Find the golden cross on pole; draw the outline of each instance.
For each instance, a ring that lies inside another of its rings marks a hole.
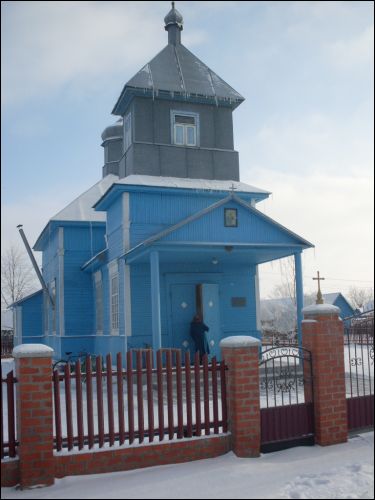
[[[320,282],[321,280],[325,280],[325,278],[321,277],[319,271],[317,271],[317,277],[312,278],[313,280],[317,280],[318,282],[318,290],[317,295],[316,304],[322,304],[324,303],[320,287]]]

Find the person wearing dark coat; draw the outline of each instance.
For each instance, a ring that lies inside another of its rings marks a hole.
[[[194,316],[194,317],[190,327],[190,334],[195,344],[195,352],[199,351],[200,355],[200,362],[204,354],[209,354],[210,352],[208,343],[205,332],[209,332],[209,327],[204,323],[201,316],[198,314]]]

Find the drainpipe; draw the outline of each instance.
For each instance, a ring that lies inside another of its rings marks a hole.
[[[24,226],[20,224],[20,225],[17,226],[18,229],[25,246],[28,254],[30,258],[35,271],[41,284],[43,289],[47,294],[51,303],[51,304],[54,309],[55,305],[53,299],[47,286],[41,273],[37,263],[31,249],[22,227]]]

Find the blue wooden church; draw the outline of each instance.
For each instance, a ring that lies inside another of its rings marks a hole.
[[[257,210],[256,205],[269,196],[269,192],[240,182],[238,152],[234,150],[232,113],[245,99],[186,48],[181,42],[183,19],[172,3],[172,8],[164,19],[169,43],[125,85],[112,111],[120,119],[103,131],[104,164],[102,179],[48,221],[33,248],[42,253],[42,271],[45,288],[14,304],[16,342],[45,343],[54,348],[58,358],[67,351],[103,354],[144,347],[194,349],[188,330],[195,312],[201,312],[209,329],[208,338],[212,355],[219,355],[219,340],[230,335],[260,336],[260,322],[258,264],[293,255],[295,259],[299,325],[303,303],[301,253],[313,245]]]

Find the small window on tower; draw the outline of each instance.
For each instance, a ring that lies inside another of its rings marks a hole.
[[[184,113],[180,112],[172,111],[172,127],[173,135],[172,140],[173,144],[177,145],[186,146],[191,146],[193,147],[198,145],[198,115],[194,113]]]

